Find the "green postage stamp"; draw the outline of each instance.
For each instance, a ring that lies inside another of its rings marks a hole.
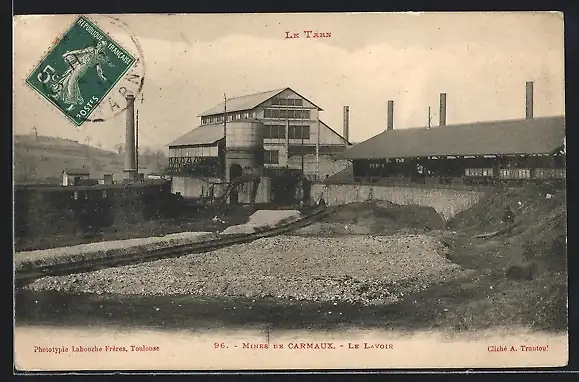
[[[56,43],[29,76],[26,81],[31,87],[58,109],[79,128],[137,60],[86,17],[80,16],[74,23]]]

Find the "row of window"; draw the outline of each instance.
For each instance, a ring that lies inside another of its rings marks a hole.
[[[227,121],[231,121],[243,119],[253,118],[255,117],[254,113],[247,111],[243,112],[239,112],[235,113],[227,114]],[[220,123],[224,122],[224,116],[222,115],[217,115],[219,116],[214,116],[202,117],[202,124]]]
[[[310,109],[303,110],[299,110],[277,109],[264,109],[264,118],[271,118],[294,119],[310,119]]]
[[[264,163],[267,164],[278,164],[279,162],[279,151],[277,150],[265,150],[264,153]]]
[[[178,164],[187,164],[208,165],[213,165],[217,163],[218,163],[219,158],[217,157],[171,157],[173,158],[169,158],[169,163]]]
[[[195,176],[212,177],[219,177],[221,174],[221,167],[218,158],[169,158],[169,168],[171,173]]]
[[[493,176],[493,169],[491,168],[469,168],[465,169],[465,176],[471,176],[488,177]]]
[[[300,119],[310,119],[310,109],[302,110],[274,109],[264,109],[264,118]],[[227,113],[227,121],[231,121],[243,119],[256,118],[255,113],[248,111],[232,113]],[[224,123],[224,115],[216,115],[212,116],[202,117],[201,122],[203,124]],[[298,102],[302,100],[294,100]]]
[[[289,151],[289,156],[300,155],[310,155],[315,154],[315,146],[290,146]],[[279,150],[264,150],[264,164],[279,164]],[[320,146],[318,149],[320,155],[329,155],[337,153],[343,151],[345,147],[335,146]]]
[[[303,106],[303,100],[301,99],[289,99],[279,98],[275,98],[273,99],[272,100],[272,105],[294,106]]]
[[[316,145],[305,145],[303,146],[299,145],[289,146],[289,156],[300,155],[316,155]],[[331,155],[345,151],[345,146],[339,145],[320,145],[318,148],[318,155]]]
[[[265,129],[264,134],[264,138],[271,139],[286,139],[286,125],[269,125],[267,124],[263,126]],[[289,125],[289,139],[310,139],[310,126],[301,126]]]
[[[207,161],[214,161],[218,156],[218,151],[217,147],[194,147],[192,148],[173,148],[169,150],[169,157],[170,161],[175,160],[181,160],[186,161],[189,163],[204,163]],[[289,146],[289,156],[300,155],[311,155],[316,153],[316,146],[311,144],[307,145],[294,145]],[[320,145],[317,152],[321,155],[330,155],[344,151],[345,146],[341,145]],[[277,150],[266,150],[266,162],[264,163],[278,163],[276,159],[270,159],[270,162],[267,162],[267,155],[274,155],[270,158],[278,158]],[[269,152],[277,154],[267,154]],[[292,137],[291,132],[289,137]]]
[[[210,147],[196,147],[182,148],[178,147],[169,149],[169,157],[218,157],[218,148],[214,146]]]
[[[388,163],[404,163],[404,159],[402,158],[395,158],[397,159],[386,161],[388,162],[370,163],[368,164],[369,168],[386,168]]]
[[[561,179],[565,177],[565,169],[543,168],[536,169],[524,168],[509,168],[507,169],[500,169],[498,174],[499,178],[504,179]],[[465,176],[476,177],[494,177],[496,172],[491,168],[477,168],[475,169],[465,169]]]

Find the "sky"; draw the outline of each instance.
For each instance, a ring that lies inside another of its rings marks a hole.
[[[224,93],[229,97],[281,88],[290,87],[322,108],[320,118],[337,132],[343,132],[343,105],[350,106],[350,141],[363,141],[386,129],[387,101],[394,100],[394,129],[425,127],[428,123],[428,109],[430,105],[433,126],[438,125],[439,93],[447,93],[447,124],[519,118],[525,118],[525,81],[534,81],[534,116],[564,115],[564,66],[563,15],[556,13],[519,12],[507,13],[474,13],[348,13],[303,14],[141,15],[116,15],[128,26],[142,48],[145,63],[143,101],[137,104],[139,112],[139,145],[165,150],[168,143],[201,124],[198,114],[222,102]],[[86,123],[78,129],[25,84],[25,80],[52,44],[75,20],[75,15],[14,17],[14,134],[28,134],[35,126],[39,134],[83,141],[88,137],[93,145],[99,144],[105,149],[113,149],[116,144],[124,142],[125,113],[101,123]],[[305,30],[330,33],[330,37],[318,39],[305,38]],[[88,15],[106,30],[106,15]],[[121,45],[130,44],[129,35],[117,30]],[[300,38],[286,39],[286,32],[300,33]]]

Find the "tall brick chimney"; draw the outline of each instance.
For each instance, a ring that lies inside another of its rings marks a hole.
[[[126,172],[129,180],[133,182],[137,180],[137,175],[135,149],[135,119],[134,106],[135,96],[131,94],[126,96],[127,105],[126,112],[126,128],[125,151],[125,167],[124,172]]]
[[[349,140],[349,106],[344,106],[343,109],[343,135],[347,143]]]
[[[388,101],[387,118],[387,130],[393,130],[393,107],[394,101],[390,100]]]
[[[526,82],[526,119],[533,119],[533,82],[528,81],[530,82]]]
[[[439,121],[439,126],[446,126],[446,93],[440,93],[440,102]]]

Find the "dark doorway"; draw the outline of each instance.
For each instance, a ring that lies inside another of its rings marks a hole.
[[[242,167],[238,164],[232,164],[230,167],[230,179],[232,180],[235,178],[241,177],[243,172]]]
[[[300,182],[299,173],[291,171],[285,171],[280,174],[278,174],[272,177],[272,183],[273,201],[276,203],[288,205],[298,202],[297,197],[297,190]]]
[[[230,182],[232,182],[237,178],[241,177],[243,175],[243,171],[242,167],[238,164],[232,164],[230,167]],[[238,204],[238,200],[239,198],[238,194],[237,187],[234,187],[230,192],[230,203],[234,205]]]

